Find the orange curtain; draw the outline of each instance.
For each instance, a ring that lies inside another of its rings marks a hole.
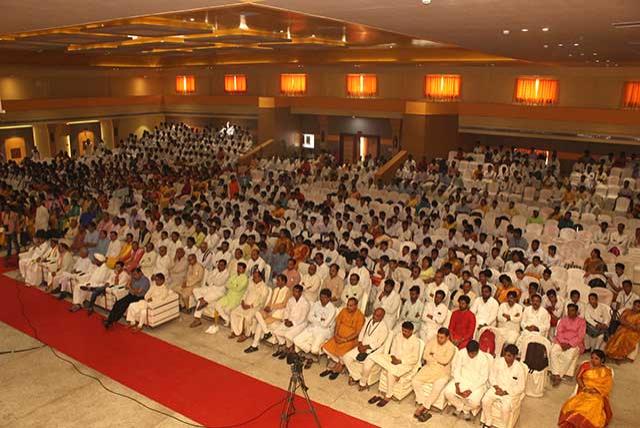
[[[436,74],[434,75],[427,75],[425,79],[425,96],[431,100],[442,101],[454,101],[460,99],[461,75],[442,75]]]
[[[347,74],[347,95],[355,97],[369,97],[377,95],[377,76],[374,74]]]
[[[623,107],[628,108],[640,108],[640,82],[626,82],[625,87],[623,103]]]
[[[282,94],[287,95],[304,95],[306,92],[306,74],[281,74],[281,90]]]
[[[247,81],[245,75],[239,75],[233,74],[235,75],[225,75],[224,86],[225,92],[230,93],[245,93],[247,90]]]
[[[195,92],[195,77],[192,75],[187,76],[183,75],[184,76],[176,76],[176,92],[180,94],[190,94]]]
[[[531,105],[551,105],[557,103],[558,95],[559,84],[558,80],[550,79],[528,78],[518,78],[516,86],[515,101],[519,103]]]

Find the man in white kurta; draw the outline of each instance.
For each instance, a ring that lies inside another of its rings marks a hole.
[[[487,382],[491,365],[491,359],[490,355],[479,351],[479,345],[477,341],[471,340],[467,345],[465,349],[458,351],[452,362],[452,379],[445,388],[444,393],[445,397],[449,404],[455,408],[454,413],[455,416],[462,414],[466,420],[470,420],[472,413],[477,413],[480,407],[482,398],[487,388]]]
[[[387,279],[384,283],[384,287],[381,291],[377,291],[373,301],[373,309],[381,308],[385,310],[385,316],[384,320],[389,330],[393,329],[397,320],[398,312],[402,303],[400,296],[395,289],[395,281],[391,279]]]
[[[437,290],[434,295],[434,300],[426,302],[421,319],[421,329],[419,333],[421,339],[426,343],[435,338],[438,331],[445,323],[450,312],[444,303],[444,301],[446,294],[444,290]]]
[[[496,401],[500,402],[501,406],[502,421],[508,421],[514,406],[521,397],[525,389],[527,370],[522,362],[515,360],[519,349],[513,344],[505,346],[504,356],[495,359],[491,367],[489,375],[489,388],[482,399],[482,412],[481,419],[482,423],[489,427],[493,426],[493,416],[492,407]]]
[[[516,344],[519,349],[526,349],[520,346],[526,340],[526,336],[531,335],[540,335],[546,338],[550,327],[550,315],[547,310],[541,306],[541,297],[535,294],[530,297],[531,305],[526,307],[523,312],[521,323],[522,332]]]
[[[611,320],[611,309],[609,306],[599,302],[597,293],[590,293],[588,297],[589,302],[584,309],[584,318],[586,322],[586,331],[585,340],[584,340],[586,349],[594,350],[597,349],[603,350],[605,337],[609,325]]]
[[[409,298],[404,303],[400,311],[400,317],[394,328],[394,332],[400,332],[403,321],[410,321],[414,326],[414,334],[419,334],[421,330],[422,316],[424,309],[424,303],[420,296],[420,289],[417,285],[413,285],[409,291]]]
[[[291,290],[286,286],[287,282],[287,276],[279,273],[276,277],[275,286],[272,290],[271,295],[262,309],[255,314],[255,319],[257,323],[253,341],[251,346],[244,350],[245,353],[252,353],[257,351],[260,340],[262,340],[264,335],[271,336],[273,331],[281,325],[284,315],[285,307],[291,296]]]
[[[159,245],[158,248],[158,254],[155,261],[155,266],[153,269],[153,273],[162,273],[165,277],[165,284],[169,283],[168,282],[170,269],[172,264],[172,259],[168,252],[166,245]]]
[[[366,365],[367,372],[365,369],[365,363],[372,354],[380,349],[382,349],[389,334],[389,330],[386,323],[384,322],[385,312],[383,308],[377,308],[372,315],[366,321],[359,334],[358,341],[358,345],[343,356],[343,362],[347,368],[350,376],[348,384],[353,385],[359,382],[368,385],[369,376],[370,372],[374,365],[371,363]]]
[[[232,333],[229,337],[234,338],[238,337],[238,342],[243,342],[250,335],[255,323],[255,314],[263,307],[268,296],[268,289],[264,281],[262,271],[255,269],[246,291],[239,306],[232,310],[230,314],[230,322]]]
[[[321,283],[323,278],[317,273],[317,266],[314,264],[309,264],[308,269],[308,273],[301,275],[300,284],[304,289],[303,293],[303,297],[310,303],[317,301]]]
[[[507,301],[501,304],[500,305],[498,310],[496,336],[496,351],[502,349],[502,344],[515,344],[520,336],[520,332],[522,315],[524,309],[517,301],[517,291],[511,291],[507,293]]]
[[[62,272],[55,276],[52,281],[52,285],[53,289],[52,294],[60,293],[59,299],[63,299],[72,293],[73,283],[81,282],[83,278],[87,279],[96,266],[92,261],[88,254],[88,250],[85,248],[81,248],[79,253],[79,257],[74,262],[73,266],[69,272]]]
[[[60,275],[70,273],[74,264],[74,259],[67,243],[62,242],[58,245],[59,251],[56,262],[45,267],[44,281],[48,283],[47,291],[50,291],[57,287],[54,283],[55,278]]]
[[[80,310],[84,301],[90,298],[91,294],[93,288],[101,287],[105,286],[111,275],[111,271],[106,264],[106,259],[104,255],[100,254],[94,254],[94,263],[96,267],[90,274],[88,278],[82,278],[78,277],[78,282],[73,287],[73,305],[68,311],[75,312]]]
[[[146,244],[144,253],[140,260],[138,267],[142,270],[143,275],[148,278],[152,278],[152,277],[156,272],[155,271],[158,254],[155,250],[154,244],[150,242]]]
[[[161,302],[167,299],[173,292],[165,286],[165,279],[163,273],[157,273],[154,277],[151,285],[149,289],[142,300],[131,303],[128,307],[126,315],[126,320],[134,330],[141,330],[148,321],[148,312],[149,304],[156,302]]]
[[[386,391],[380,391],[385,393],[385,397],[377,396],[373,398],[368,402],[376,402],[378,407],[383,407],[390,401],[393,396],[395,385],[399,378],[410,372],[414,368],[421,358],[420,347],[421,340],[413,334],[414,328],[413,324],[406,320],[402,325],[401,331],[394,336],[392,340],[389,352],[377,352],[371,355],[365,362],[363,372],[367,371],[366,365],[375,364],[381,367],[382,371],[381,376],[386,376]],[[360,387],[366,387],[366,379],[360,378]]]
[[[281,359],[286,358],[287,353],[294,351],[293,343],[293,339],[304,330],[307,324],[307,317],[310,309],[310,305],[303,295],[303,287],[299,285],[293,286],[292,296],[288,301],[284,311],[282,324],[273,331],[273,335],[276,339],[278,344],[278,350],[272,355]]]
[[[47,253],[50,247],[48,242],[42,237],[36,234],[33,245],[30,249],[25,252],[19,254],[19,259],[18,263],[20,274],[24,279],[25,285],[29,286],[40,285],[42,278],[42,269],[39,264],[42,259]]]
[[[331,292],[327,289],[322,289],[319,300],[312,304],[308,317],[308,324],[304,331],[294,338],[294,343],[297,351],[300,350],[307,355],[307,366],[311,365],[312,360],[311,356],[318,356],[322,345],[333,336],[335,325],[336,309],[331,300]]]
[[[196,303],[196,307],[194,313],[194,319],[190,327],[196,327],[201,325],[201,318],[206,306],[215,302],[225,295],[226,291],[226,286],[229,276],[226,260],[220,259],[215,270],[205,271],[202,287],[193,288],[193,297]]]
[[[484,285],[481,290],[481,296],[478,296],[474,301],[471,307],[471,312],[473,312],[476,318],[476,336],[483,327],[491,327],[495,326],[499,308],[499,304],[497,300],[492,297],[491,287]]]

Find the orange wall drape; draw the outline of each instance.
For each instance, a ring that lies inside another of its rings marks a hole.
[[[225,92],[230,93],[245,93],[247,90],[247,80],[245,75],[234,74],[232,75],[225,75],[224,86]]]
[[[436,74],[434,75],[426,75],[425,80],[425,96],[430,99],[440,101],[454,101],[460,99],[461,75],[442,75]]]
[[[369,97],[377,95],[377,76],[374,74],[347,74],[347,95],[355,97]]]
[[[640,80],[635,82],[626,82],[625,86],[623,102],[623,107],[628,108],[640,108]]]
[[[287,95],[304,95],[306,92],[306,78],[307,78],[306,74],[281,74],[281,90],[282,94]]]
[[[558,95],[559,84],[558,80],[550,79],[528,78],[521,77],[516,80],[515,102],[530,105],[551,105],[557,103]]]
[[[180,94],[190,94],[195,92],[195,76],[191,75],[182,75],[180,76],[176,76],[176,92]]]

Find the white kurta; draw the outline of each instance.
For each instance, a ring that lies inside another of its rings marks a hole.
[[[238,336],[242,334],[249,336],[252,332],[255,320],[255,314],[263,307],[268,295],[268,289],[263,280],[256,284],[253,280],[250,280],[242,301],[251,308],[245,309],[240,305],[231,311],[230,316],[230,322],[232,331]]]
[[[373,306],[374,310],[380,308],[384,309],[385,313],[384,320],[389,330],[393,329],[397,320],[398,314],[399,309],[402,302],[400,296],[394,289],[389,295],[383,295],[383,292],[378,292],[375,297]]]
[[[443,302],[437,305],[433,301],[429,301],[425,306],[422,316],[422,321],[421,325],[420,336],[425,343],[428,342],[436,336],[438,329],[444,326],[449,313],[449,311]]]
[[[139,327],[143,327],[148,321],[148,311],[149,303],[154,302],[161,302],[167,299],[173,292],[164,285],[158,286],[153,282],[143,299],[143,300],[131,303],[127,309],[126,320],[131,324],[137,323]]]
[[[287,303],[283,316],[283,321],[288,320],[292,322],[293,326],[287,327],[283,322],[273,333],[273,334],[280,345],[290,345],[293,341],[295,337],[303,331],[307,324],[307,318],[310,307],[309,302],[302,296],[297,300],[292,296]]]
[[[488,379],[491,365],[491,357],[483,352],[479,352],[474,358],[470,358],[466,349],[461,349],[455,356],[452,363],[452,379],[445,389],[444,392],[446,398],[458,411],[469,412],[476,412],[480,409],[481,400],[485,392],[487,387],[486,383]],[[459,390],[463,392],[468,390],[472,393],[466,398],[462,397],[456,394],[455,383],[459,384]]]
[[[320,301],[316,301],[311,307],[308,316],[308,325],[304,331],[294,338],[294,343],[296,347],[306,353],[319,354],[322,345],[333,336],[335,326],[336,308],[330,301],[324,307]]]
[[[300,285],[304,288],[303,295],[307,300],[308,302],[312,303],[318,300],[318,297],[322,280],[321,276],[316,273],[312,275],[306,274],[301,275]]]
[[[500,357],[495,360],[492,365],[489,376],[489,387],[482,400],[482,410],[481,420],[485,425],[493,426],[493,415],[492,408],[495,402],[499,401],[501,405],[502,420],[507,421],[517,400],[519,400],[525,390],[527,371],[523,363],[515,360],[510,367],[506,362],[504,358]],[[502,396],[497,395],[494,386],[497,386],[508,393]]]

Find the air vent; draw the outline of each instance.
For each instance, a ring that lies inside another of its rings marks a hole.
[[[622,22],[612,23],[613,27],[618,29],[639,28],[640,26],[640,21],[630,21],[626,22]]]

